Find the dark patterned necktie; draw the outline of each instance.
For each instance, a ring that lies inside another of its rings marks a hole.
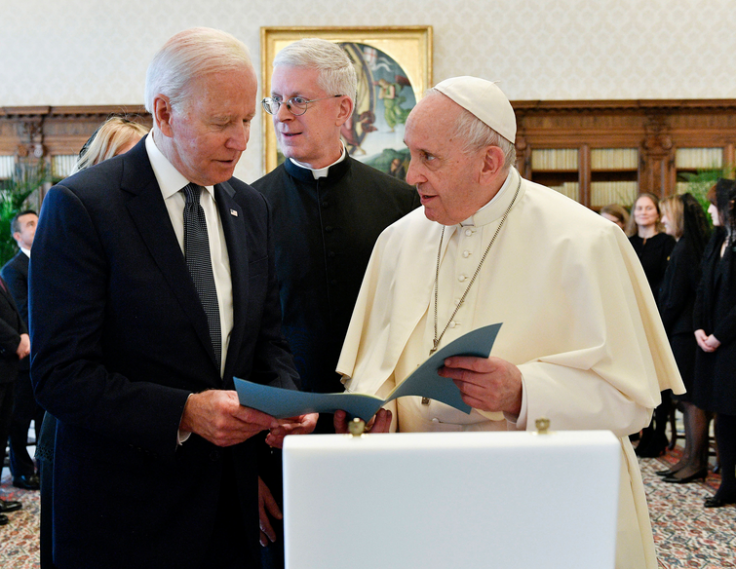
[[[203,306],[207,319],[212,343],[218,365],[221,360],[221,328],[217,295],[210,253],[209,242],[205,214],[200,204],[201,186],[191,183],[182,189],[187,199],[184,209],[184,246],[186,263]]]

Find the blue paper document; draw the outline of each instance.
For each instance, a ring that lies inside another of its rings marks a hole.
[[[459,390],[451,379],[439,376],[437,372],[444,364],[445,358],[461,355],[488,358],[501,324],[499,323],[480,328],[463,335],[435,353],[400,384],[395,387],[385,400],[373,395],[354,393],[310,393],[271,387],[235,378],[235,385],[241,405],[256,409],[278,418],[286,418],[314,412],[325,412],[332,413],[338,410],[344,410],[350,414],[367,421],[387,402],[402,396],[420,396],[442,402],[466,413],[470,413],[471,408],[463,402]]]

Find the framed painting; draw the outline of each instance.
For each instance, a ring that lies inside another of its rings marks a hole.
[[[408,150],[403,143],[405,122],[408,114],[432,83],[432,26],[427,26],[401,27],[261,27],[261,62],[263,97],[271,96],[272,63],[277,53],[288,44],[303,38],[316,37],[340,44],[354,65],[358,79],[358,87],[353,116],[342,128],[342,139],[351,156],[378,169],[403,179],[408,165]],[[264,171],[269,173],[285,159],[278,149],[272,117],[263,111],[263,125]]]

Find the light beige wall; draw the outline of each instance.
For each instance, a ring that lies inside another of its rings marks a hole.
[[[434,80],[467,73],[497,80],[511,99],[736,98],[736,9],[732,0],[385,0],[367,2],[269,0],[0,0],[0,106],[47,105],[141,104],[146,66],[159,46],[175,32],[197,25],[216,27],[233,33],[248,45],[255,61],[260,61],[260,26],[284,25],[346,26],[365,25],[432,25],[434,29]],[[251,142],[237,173],[249,182],[261,175],[261,126],[257,119]]]

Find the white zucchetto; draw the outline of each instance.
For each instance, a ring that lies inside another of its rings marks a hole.
[[[516,131],[516,119],[514,111],[507,97],[495,83],[483,79],[469,76],[461,76],[442,81],[433,87],[467,110],[499,134],[512,143],[515,143]]]

